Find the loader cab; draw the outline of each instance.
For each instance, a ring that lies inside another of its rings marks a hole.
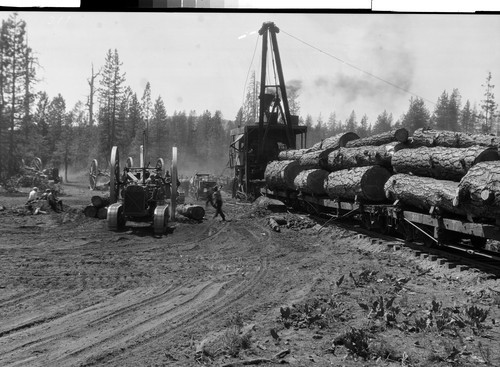
[[[249,125],[231,130],[230,135],[231,140],[229,156],[230,168],[234,171],[233,184],[233,197],[237,197],[248,198],[249,195],[258,196],[258,192],[264,185],[264,173],[268,162],[278,159],[279,152],[291,148],[288,143],[287,133],[283,124],[275,123],[277,124],[266,124],[266,133],[265,140],[261,140],[259,136],[259,125]],[[304,148],[306,144],[307,126],[298,126],[298,124],[292,126],[293,136],[296,143],[293,148],[297,147]],[[259,156],[259,150],[262,152]]]

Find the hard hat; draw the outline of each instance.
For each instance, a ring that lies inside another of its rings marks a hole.
[[[37,187],[33,187],[34,192],[35,191],[38,191],[38,188]]]

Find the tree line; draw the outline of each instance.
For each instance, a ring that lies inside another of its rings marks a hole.
[[[126,75],[117,50],[108,49],[101,67],[90,66],[90,76],[87,80],[89,91],[86,101],[80,101],[71,107],[67,106],[63,94],[51,97],[44,91],[34,92],[37,81],[37,72],[40,66],[34,52],[28,45],[27,24],[14,13],[2,22],[0,33],[0,178],[7,178],[20,172],[23,161],[39,156],[46,165],[62,168],[67,175],[69,166],[78,170],[87,169],[92,159],[98,159],[100,166],[106,168],[112,146],[118,145],[122,159],[129,156],[138,159],[140,145],[145,144],[152,166],[160,156],[168,163],[171,158],[171,146],[178,146],[180,171],[203,171],[217,173],[223,172],[228,161],[228,147],[230,139],[230,129],[258,122],[258,83],[253,72],[242,106],[233,120],[225,119],[220,111],[211,112],[206,110],[199,114],[195,110],[167,112],[167,105],[160,95],[154,99],[150,82],[139,95],[126,84]],[[468,100],[462,105],[460,93],[456,88],[450,93],[444,90],[431,112],[420,97],[410,97],[408,111],[395,121],[391,113],[383,110],[372,123],[365,114],[359,119],[354,110],[344,122],[333,112],[324,120],[321,115],[314,121],[312,115],[300,116],[299,88],[286,86],[291,114],[298,115],[300,123],[308,126],[308,147],[324,138],[340,132],[353,131],[362,137],[405,126],[411,132],[423,126],[472,133],[498,133],[498,113],[491,82],[491,73],[487,74],[484,97],[479,107]]]

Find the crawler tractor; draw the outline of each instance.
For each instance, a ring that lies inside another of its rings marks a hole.
[[[169,215],[174,220],[177,191],[177,148],[173,146],[172,153],[171,176],[165,168],[164,160],[159,157],[154,167],[143,163],[143,153],[141,148],[141,161],[139,167],[134,167],[130,157],[122,172],[120,168],[118,147],[114,146],[111,153],[110,178],[110,204],[108,208],[107,217],[108,228],[115,231],[123,228],[129,222],[152,223],[155,235],[161,235],[166,232]]]

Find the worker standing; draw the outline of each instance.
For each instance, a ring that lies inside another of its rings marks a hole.
[[[214,193],[212,188],[208,188],[207,191],[206,195],[206,199],[205,208],[207,208],[209,203],[210,204],[215,208],[216,206],[213,201]]]
[[[215,202],[216,214],[215,212],[214,219],[220,214],[221,217],[224,222],[225,220],[225,216],[223,212],[222,211],[222,198],[221,193],[218,186],[215,186],[213,190],[213,195]]]

